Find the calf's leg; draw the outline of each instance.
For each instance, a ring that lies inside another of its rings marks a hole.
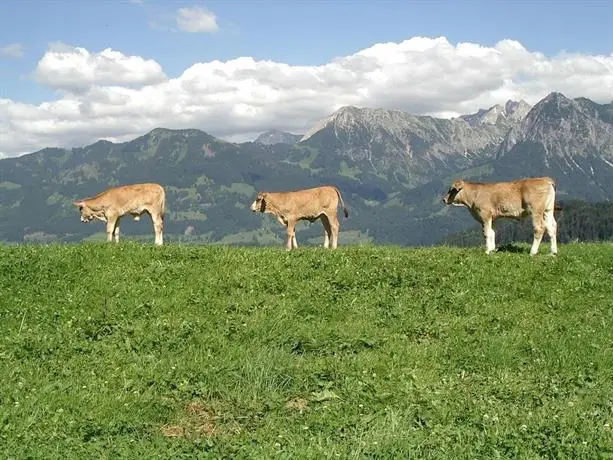
[[[111,217],[107,217],[106,229],[107,237],[107,242],[112,242],[115,229],[116,228],[117,218]]]
[[[155,245],[163,245],[163,228],[164,224],[162,215],[156,214],[151,214],[152,219],[154,228],[155,238]]]
[[[330,244],[330,240],[332,233],[330,222],[327,216],[325,214],[321,216],[321,218],[322,224],[324,228],[324,240],[323,247],[325,248],[329,248]]]
[[[286,250],[289,251],[291,250],[293,246],[293,242],[295,238],[295,227],[296,223],[295,220],[288,220],[287,225],[287,237]]]
[[[114,234],[115,242],[117,243],[119,242],[120,228],[119,221],[120,223],[120,218],[118,218],[115,225],[114,230]]]
[[[340,227],[338,219],[336,213],[327,216],[329,222],[331,233],[331,249],[336,249],[338,244],[338,236]]]
[[[544,233],[545,227],[544,216],[543,212],[539,212],[533,214],[532,218],[534,231],[533,243],[530,251],[530,255],[533,256],[537,254]]]
[[[490,218],[484,219],[483,224],[483,232],[485,240],[486,246],[486,254],[491,254],[495,249],[495,232],[493,228],[493,220]]]
[[[551,246],[550,251],[552,255],[556,255],[558,250],[557,247],[557,224],[555,220],[553,210],[549,211],[546,211],[544,218],[546,230],[550,238],[551,242]]]

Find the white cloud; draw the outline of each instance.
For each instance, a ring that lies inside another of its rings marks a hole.
[[[55,100],[36,105],[0,98],[0,151],[10,156],[48,146],[76,146],[94,142],[100,138],[121,141],[140,135],[156,127],[201,129],[222,138],[237,139],[273,128],[303,134],[317,121],[344,104],[404,110],[416,114],[436,114],[451,116],[473,112],[510,99],[524,99],[532,105],[552,91],[559,91],[570,97],[585,96],[597,102],[609,102],[613,93],[613,56],[566,54],[550,57],[526,49],[516,41],[504,40],[491,47],[468,43],[451,44],[444,38],[415,37],[399,43],[380,43],[349,56],[339,57],[321,66],[298,66],[244,57],[231,60],[195,63],[176,78],[166,79],[160,66],[154,61],[109,50],[93,53],[81,48],[56,46],[44,55],[36,69],[39,80],[66,91]]]
[[[12,43],[7,45],[0,48],[0,57],[22,58],[24,55],[24,48],[23,44],[17,43]]]
[[[196,7],[189,7],[181,8],[177,11],[176,22],[179,30],[186,32],[196,33],[200,32],[211,33],[215,32],[219,29],[216,16],[214,13],[203,7],[194,6]]]
[[[35,73],[36,80],[52,88],[72,92],[81,92],[94,85],[145,85],[159,83],[167,79],[160,65],[155,60],[143,58],[139,56],[127,56],[118,51],[108,48],[96,53],[91,53],[82,47],[75,47],[59,42],[53,44],[38,63]]]

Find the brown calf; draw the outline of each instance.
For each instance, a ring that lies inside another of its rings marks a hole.
[[[275,216],[282,225],[287,227],[287,242],[286,247],[288,251],[298,246],[295,234],[295,226],[298,221],[305,220],[312,222],[320,218],[325,229],[324,238],[324,247],[337,248],[339,228],[339,221],[337,215],[337,207],[340,202],[343,207],[345,217],[348,218],[349,214],[339,190],[333,186],[322,186],[313,188],[286,192],[259,192],[250,209],[254,212],[270,213]]]
[[[152,217],[155,235],[155,245],[163,245],[163,228],[165,209],[165,191],[161,185],[152,183],[128,185],[108,189],[93,197],[76,201],[72,203],[79,208],[81,215],[81,221],[85,223],[89,222],[95,218],[106,223],[107,241],[112,241],[114,236],[115,242],[119,242],[119,222],[122,216],[130,214],[137,222],[142,214],[147,213]]]
[[[534,237],[530,254],[535,255],[538,251],[545,229],[551,240],[551,252],[554,256],[557,252],[556,232],[557,226],[554,216],[554,210],[560,209],[555,205],[555,181],[549,177],[536,177],[504,182],[481,183],[457,180],[452,184],[442,201],[447,205],[464,206],[468,208],[474,218],[481,223],[486,243],[486,254],[491,253],[495,248],[495,233],[493,227],[494,221],[498,218],[510,218],[518,220],[532,214]]]

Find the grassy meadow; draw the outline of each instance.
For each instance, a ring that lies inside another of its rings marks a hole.
[[[335,251],[307,247],[287,254],[282,248],[243,248],[220,246],[154,245],[128,241],[115,245],[100,244],[0,246],[0,457],[5,459],[166,458],[395,458],[448,459],[502,458],[593,459],[613,456],[613,244],[563,244],[557,257],[548,257],[546,244],[537,257],[529,258],[527,246],[515,246],[487,257],[482,248],[448,248],[342,247]]]

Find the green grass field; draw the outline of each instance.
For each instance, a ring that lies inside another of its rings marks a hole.
[[[486,256],[483,249],[360,247],[343,247],[334,252],[310,247],[287,254],[282,248],[251,248],[179,246],[154,247],[152,243],[123,242],[118,245],[97,244],[0,247],[0,457],[44,459],[129,458],[395,458],[448,459],[502,458],[593,459],[613,456],[613,244],[562,245],[558,257],[527,255],[527,247]]]

